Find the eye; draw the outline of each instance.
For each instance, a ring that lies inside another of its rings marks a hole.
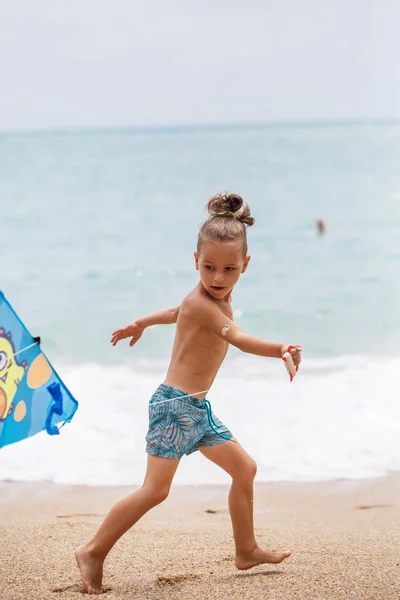
[[[7,363],[7,356],[5,352],[1,351],[0,354],[0,371],[1,371],[6,367]]]
[[[208,265],[207,266],[206,264],[205,269],[210,270],[214,269],[213,268],[212,266]]]
[[[237,270],[233,267],[226,267],[226,270],[231,271]]]

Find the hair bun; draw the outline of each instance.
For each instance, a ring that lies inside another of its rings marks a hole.
[[[209,200],[207,208],[211,216],[220,216],[225,215],[228,213],[234,213],[240,210],[243,205],[243,199],[237,194],[217,193]]]
[[[207,206],[210,217],[229,217],[234,218],[247,225],[250,226],[254,224],[255,220],[250,214],[250,209],[248,205],[245,205],[241,196],[237,194],[218,193],[209,200]]]
[[[239,196],[235,194],[228,194],[230,195],[225,195],[225,202],[227,207],[230,212],[234,213],[240,210],[243,205],[243,199]]]

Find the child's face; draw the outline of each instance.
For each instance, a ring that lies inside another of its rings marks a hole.
[[[205,289],[210,295],[216,299],[222,299],[229,294],[237,282],[241,274],[246,271],[250,256],[244,257],[241,245],[237,242],[205,242],[201,245],[200,252],[194,252],[196,268],[200,273],[200,278]]]

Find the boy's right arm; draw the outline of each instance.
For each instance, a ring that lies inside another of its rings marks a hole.
[[[111,342],[114,347],[118,341],[131,337],[130,346],[133,346],[140,338],[145,328],[158,324],[167,324],[176,323],[180,310],[180,306],[169,308],[160,310],[140,318],[133,323],[128,325],[125,327],[115,330],[112,334]]]

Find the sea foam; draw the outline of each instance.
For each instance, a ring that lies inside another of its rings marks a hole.
[[[398,374],[400,367],[400,357],[387,360],[351,356],[332,359],[304,359],[295,381],[291,384],[280,361],[250,357],[227,360],[208,395],[214,411],[258,463],[257,481],[313,481],[343,478],[362,478],[382,475],[391,470],[400,469],[400,437],[397,430],[400,416]],[[49,437],[46,432],[1,450],[0,479],[21,480],[46,480],[58,483],[73,483],[93,485],[139,485],[142,481],[146,466],[145,437],[147,429],[147,405],[152,393],[165,376],[165,365],[142,361],[133,366],[103,366],[95,363],[61,367],[65,381],[81,405],[73,421],[62,429],[59,437]],[[183,459],[176,476],[176,481],[182,484],[227,483],[230,477],[198,453]]]

